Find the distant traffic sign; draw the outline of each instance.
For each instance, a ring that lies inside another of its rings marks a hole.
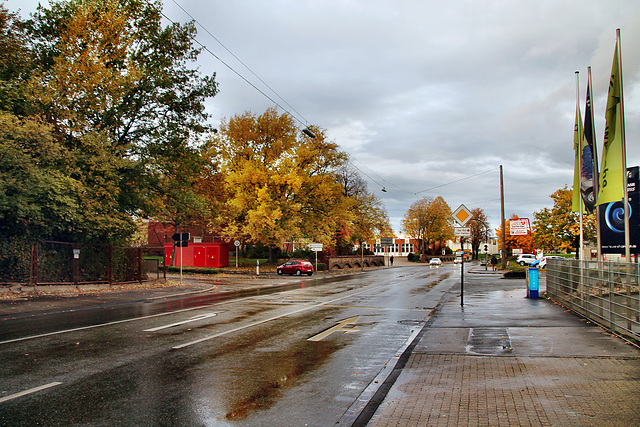
[[[381,237],[380,239],[382,247],[383,246],[389,246],[393,245],[393,237]]]
[[[309,243],[308,246],[310,250],[315,252],[319,252],[323,250],[323,244],[321,243]]]

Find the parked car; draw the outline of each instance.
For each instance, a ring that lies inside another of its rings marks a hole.
[[[312,275],[314,271],[313,266],[309,261],[303,260],[291,260],[277,267],[277,274],[280,275],[287,274],[292,275],[294,274],[298,276],[302,274]]]
[[[564,257],[551,255],[550,256],[546,256],[541,259],[538,266],[540,266],[538,267],[544,269],[546,268],[547,260],[550,259],[565,259]]]
[[[443,264],[442,263],[441,259],[436,257],[437,258],[432,258],[429,263],[431,265],[435,265],[439,266]]]
[[[523,266],[528,265],[533,262],[537,260],[536,259],[535,255],[531,254],[522,254],[520,255],[519,255],[516,262],[520,265]]]

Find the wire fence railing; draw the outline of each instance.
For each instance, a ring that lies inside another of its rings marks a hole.
[[[549,259],[547,266],[546,289],[548,297],[617,334],[640,342],[640,300],[639,293],[640,265],[633,263],[603,262],[598,261]]]
[[[114,284],[145,281],[165,277],[163,258],[164,248],[132,247],[120,247],[98,244],[86,244],[50,241],[0,238],[0,284],[40,285],[67,284],[79,285],[84,284]]]

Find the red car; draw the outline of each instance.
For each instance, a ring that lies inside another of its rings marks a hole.
[[[278,275],[288,274],[292,275],[294,274],[298,276],[302,274],[306,274],[310,276],[313,274],[313,265],[309,261],[303,260],[291,260],[277,267],[277,271]]]

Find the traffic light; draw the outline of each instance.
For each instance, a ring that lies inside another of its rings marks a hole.
[[[485,252],[488,252],[488,245],[486,244],[485,243],[484,248]]]

